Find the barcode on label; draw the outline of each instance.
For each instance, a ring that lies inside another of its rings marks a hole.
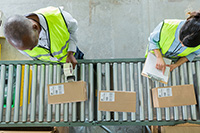
[[[158,91],[158,96],[159,98],[163,97],[167,97],[172,96],[172,88],[159,88]]]
[[[57,85],[53,86],[50,86],[49,88],[50,94],[51,96],[56,95],[64,94],[64,85]]]
[[[113,92],[101,92],[100,95],[100,101],[105,102],[114,102],[115,100],[115,93]]]

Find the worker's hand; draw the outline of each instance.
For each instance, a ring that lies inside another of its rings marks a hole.
[[[177,67],[179,67],[175,64],[170,64],[172,65],[165,65],[169,67],[170,67],[170,71],[172,71]]]
[[[157,59],[156,66],[155,66],[157,69],[162,70],[163,74],[164,74],[166,67],[166,65],[162,57],[158,58]]]
[[[68,51],[68,55],[66,61],[66,63],[72,63],[73,67],[73,69],[74,69],[77,63],[77,61],[75,57],[74,56],[72,51]]]

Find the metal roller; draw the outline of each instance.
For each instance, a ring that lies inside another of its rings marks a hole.
[[[170,120],[170,109],[171,108],[167,107],[165,109],[165,120],[168,121]],[[164,86],[167,86],[165,83]]]
[[[48,106],[48,91],[49,77],[49,65],[45,65],[45,90],[44,94],[45,92],[44,101],[45,99],[44,104],[44,116],[45,114],[44,118],[45,122],[47,120],[47,116]]]
[[[177,85],[176,78],[176,72],[175,74],[176,70],[173,70],[172,73],[172,85],[175,86]],[[179,116],[178,107],[173,107],[174,109],[174,120],[179,120]]]
[[[118,70],[117,63],[113,63],[113,83],[114,91],[119,91],[118,88]],[[117,121],[119,120],[119,113],[118,112],[114,112],[114,120]]]
[[[97,103],[98,105],[99,97],[99,91],[101,90],[102,82],[102,69],[101,65],[102,67],[101,63],[97,63],[97,94],[98,100],[97,98]],[[100,121],[102,120],[102,112],[97,110],[97,120]]]
[[[185,83],[184,75],[184,71],[183,67],[185,66],[181,65],[180,68],[180,73],[181,81],[181,85],[184,85]],[[182,106],[182,111],[183,117],[182,118],[183,120],[187,120],[188,119],[187,110],[187,106]]]
[[[70,106],[69,105],[71,104],[68,103],[64,103],[63,106],[64,111],[63,109],[64,113],[63,111],[64,115],[63,113],[64,121],[64,122],[68,122],[69,120],[69,112],[70,108],[69,110]],[[67,79],[64,77],[63,81],[64,79],[65,81],[62,82],[67,82]],[[64,75],[63,74],[63,76],[64,76]]]
[[[75,106],[77,106],[76,102],[73,102],[72,105],[72,120],[73,122],[77,121],[77,107]],[[77,75],[78,77],[77,72],[77,64],[74,71],[75,79],[76,82],[77,80]],[[65,118],[64,117],[64,119],[65,119]]]
[[[19,120],[19,116],[20,106],[20,99],[21,85],[21,78],[22,66],[21,65],[17,65],[16,79],[16,83],[15,96],[15,104],[14,108],[15,106],[14,111],[14,117],[13,121],[16,122],[20,121]]]
[[[13,72],[14,68],[13,70],[13,65],[9,65],[8,81],[8,88],[7,93],[6,108],[6,120],[4,121],[9,122],[11,121],[11,116],[12,106],[11,108],[12,102],[12,98],[13,84]]]
[[[23,99],[22,114],[22,122],[26,122],[27,121],[28,107],[28,94],[29,84],[29,80],[30,66],[29,65],[25,65],[24,76],[24,82],[23,95]]]
[[[48,84],[53,84],[53,65],[51,64],[49,64],[49,71],[48,75],[49,73],[48,80]],[[53,105],[49,104],[47,106],[47,122],[51,122],[52,120],[52,106]],[[47,91],[49,91],[48,89]]]
[[[197,80],[197,87],[198,85],[197,90],[198,94],[197,95],[198,99],[197,97],[198,103],[200,103],[200,61],[198,61],[196,62],[196,66]],[[198,110],[200,110],[200,106],[198,106]]]
[[[162,115],[161,108],[156,108],[157,114],[157,121],[161,121],[162,119]],[[159,87],[159,82],[157,81],[155,81],[156,85],[156,87]]]
[[[188,64],[188,72],[189,80],[189,84],[193,84],[193,75],[192,68],[192,64],[190,61]],[[197,120],[196,107],[196,105],[192,105],[190,106],[191,108],[191,119],[193,120]]]
[[[121,64],[122,80],[122,91],[126,91],[127,86],[126,85],[126,81],[127,83],[126,78],[126,64],[124,63]],[[123,121],[127,121],[127,112],[123,112]]]
[[[32,74],[32,79],[31,94],[31,104],[30,109],[31,107],[30,117],[30,121],[33,122],[34,122],[36,118],[35,119],[36,113],[36,98],[37,84],[37,70],[38,72],[37,68],[38,69],[37,65],[33,65]]]
[[[141,73],[141,62],[138,62],[138,77],[139,91],[139,102],[140,116],[140,120],[143,121],[144,119],[144,106],[143,91],[143,87]]]
[[[45,66],[43,63],[40,68],[40,79],[39,94],[39,106],[40,104],[39,109],[39,122],[42,122],[44,118],[44,98],[45,94],[44,96],[45,81]]]
[[[130,88],[131,92],[136,92],[135,88],[134,87],[134,81],[135,83],[134,78],[134,64],[132,63],[129,64],[130,80]],[[137,113],[133,112],[131,114],[131,121],[135,121],[136,119],[136,114]]]
[[[147,105],[148,103],[148,120],[151,121],[153,120],[153,113],[152,100],[151,93],[152,83],[150,82],[152,82],[149,78],[145,78],[147,79],[147,94],[148,100],[147,98],[148,102]]]
[[[110,64],[109,63],[105,63],[105,78],[106,90],[109,91],[110,91]],[[109,111],[106,111],[106,121],[110,121],[111,120],[111,116]]]
[[[0,122],[4,121],[3,120],[3,110],[4,106],[3,108],[4,104],[4,99],[5,85],[5,78],[6,72],[5,65],[1,65],[1,73],[0,88]]]
[[[90,91],[88,92],[90,92],[89,97],[89,120],[90,122],[94,120],[94,78],[93,69],[93,65],[91,62],[89,65],[89,87]]]
[[[55,114],[55,121],[58,122],[60,121],[60,116],[61,112],[59,111],[61,111],[60,106],[61,108],[61,104],[56,104],[55,107],[55,111],[56,109]],[[59,64],[57,64],[56,69],[57,72],[55,73],[57,74],[56,77],[56,83],[61,83],[61,65]]]
[[[80,119],[81,121],[85,121],[85,102],[84,101],[80,103],[82,104],[79,106],[81,106],[80,115]],[[82,63],[81,66],[81,71],[80,76],[82,81],[85,81],[85,64]]]

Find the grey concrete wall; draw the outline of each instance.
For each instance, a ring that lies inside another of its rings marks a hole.
[[[187,17],[186,14],[187,11],[199,10],[200,0],[5,0],[1,0],[0,4],[0,8],[4,13],[5,17],[15,14],[25,14],[32,11],[48,6],[64,6],[65,10],[72,14],[73,17],[76,18],[79,23],[78,40],[78,45],[85,54],[85,58],[91,59],[108,58],[133,58],[144,57],[144,55],[148,41],[147,39],[150,33],[159,22],[166,18],[171,18],[184,19]],[[2,44],[2,60],[10,60],[29,59],[10,46],[4,39],[0,39],[0,43]]]

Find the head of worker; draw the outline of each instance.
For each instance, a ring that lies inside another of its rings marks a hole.
[[[184,24],[181,28],[179,34],[179,39],[183,46],[190,47],[195,47],[199,45],[200,45],[200,11],[196,11],[194,12],[188,12],[189,16]]]
[[[20,50],[31,50],[36,46],[37,46],[38,41],[39,37],[40,27],[35,22],[30,19],[29,19],[24,16],[20,15],[15,15],[10,17],[5,21],[4,28],[4,33],[6,38],[9,43],[17,49]]]

